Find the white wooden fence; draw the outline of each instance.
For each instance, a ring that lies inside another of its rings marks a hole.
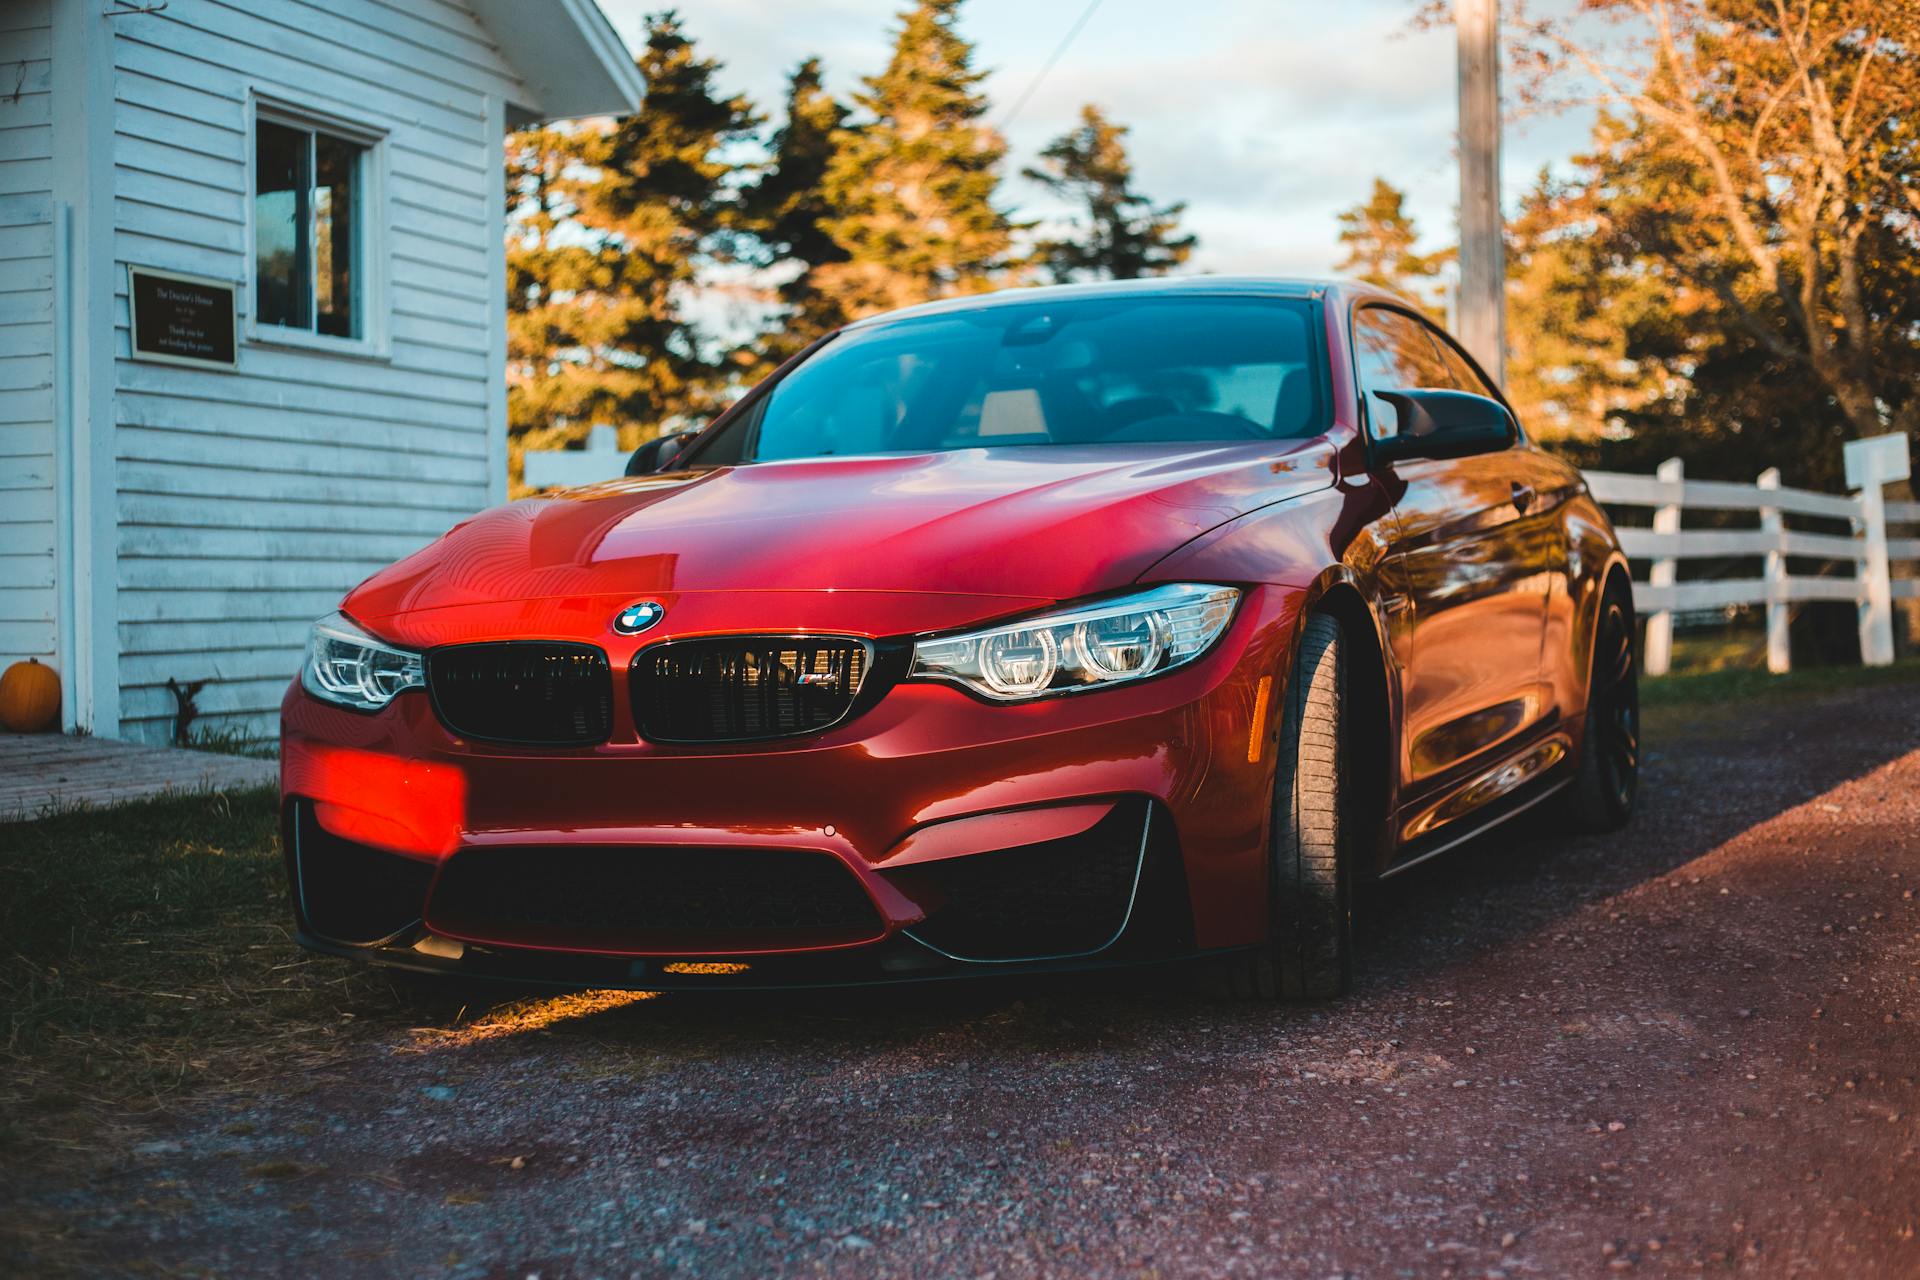
[[[1844,445],[1845,477],[1851,493],[1839,495],[1782,487],[1777,468],[1763,473],[1754,485],[1686,479],[1679,458],[1663,463],[1653,476],[1591,471],[1585,474],[1594,497],[1606,506],[1654,508],[1652,528],[1620,528],[1620,540],[1629,558],[1650,563],[1648,577],[1634,586],[1635,606],[1647,623],[1642,666],[1647,675],[1664,675],[1670,667],[1673,612],[1752,604],[1766,607],[1768,668],[1776,673],[1790,670],[1789,606],[1802,601],[1846,601],[1858,606],[1861,656],[1867,666],[1893,662],[1892,599],[1920,597],[1920,577],[1892,578],[1892,562],[1920,561],[1920,537],[1889,538],[1887,526],[1920,524],[1920,502],[1886,502],[1883,486],[1909,478],[1908,437],[1896,434],[1853,441]],[[1688,558],[1758,557],[1765,566],[1761,577],[1677,582],[1678,562]],[[1689,509],[1755,512],[1758,527],[1750,529],[1682,529],[1681,514]],[[1814,533],[1789,528],[1787,518],[1795,516],[1847,522],[1850,533]],[[1840,562],[1845,572],[1818,576],[1790,574],[1789,558]]]
[[[619,449],[616,429],[609,425],[597,424],[592,426],[585,447],[580,450],[527,450],[523,457],[525,485],[534,489],[587,485],[623,475],[629,452]]]

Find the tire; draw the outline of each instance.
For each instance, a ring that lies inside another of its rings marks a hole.
[[[1228,966],[1228,990],[1242,999],[1304,1001],[1328,1000],[1347,992],[1352,978],[1352,894],[1348,823],[1343,796],[1346,732],[1345,705],[1346,661],[1337,620],[1314,614],[1304,624],[1282,707],[1269,850],[1270,927],[1266,944],[1233,959]]]
[[[1588,701],[1578,765],[1571,784],[1566,788],[1565,817],[1578,830],[1589,833],[1617,831],[1630,820],[1635,802],[1640,761],[1638,675],[1634,620],[1629,596],[1616,582],[1605,590],[1595,628]]]

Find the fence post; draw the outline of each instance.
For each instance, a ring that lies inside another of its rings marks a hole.
[[[592,425],[584,449],[527,450],[523,460],[523,481],[530,489],[587,485],[622,475],[626,455],[618,448],[618,433],[614,426],[602,423]]]
[[[1642,671],[1649,676],[1667,675],[1671,660],[1672,614],[1668,609],[1660,609],[1647,617],[1642,659]],[[1655,510],[1652,527],[1655,533],[1676,534],[1680,531],[1681,504],[1674,501]],[[1677,559],[1663,555],[1652,562],[1648,579],[1649,587],[1669,587],[1675,583]],[[1660,464],[1656,470],[1656,478],[1664,482],[1681,483],[1685,479],[1682,459],[1672,458]]]
[[[1864,537],[1864,558],[1860,566],[1859,639],[1863,665],[1884,666],[1893,663],[1892,604],[1883,485],[1909,478],[1910,466],[1907,438],[1903,432],[1849,441],[1843,447],[1845,478],[1860,508]]]
[[[1774,536],[1774,548],[1765,555],[1767,662],[1768,670],[1775,674],[1788,673],[1791,667],[1789,613],[1784,521],[1779,507],[1761,506],[1760,511],[1760,529]],[[1778,490],[1781,486],[1781,476],[1778,468],[1769,468],[1757,478],[1757,487],[1763,490]]]

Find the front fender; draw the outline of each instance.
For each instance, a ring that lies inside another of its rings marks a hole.
[[[1360,861],[1369,874],[1387,864],[1393,851],[1391,814],[1397,802],[1401,683],[1391,629],[1410,620],[1379,579],[1391,531],[1391,498],[1379,483],[1363,473],[1329,489],[1250,513],[1192,541],[1154,566],[1149,575],[1154,580],[1257,582],[1287,586],[1299,603],[1270,662],[1274,680],[1270,707],[1280,708],[1304,618],[1319,610],[1335,614],[1361,644],[1350,686],[1361,734],[1356,760],[1367,760],[1358,795],[1368,853]]]

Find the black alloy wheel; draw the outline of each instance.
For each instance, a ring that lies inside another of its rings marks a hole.
[[[1572,816],[1581,829],[1596,832],[1617,830],[1630,819],[1636,797],[1641,754],[1637,656],[1633,614],[1625,592],[1612,586],[1603,599],[1595,635],[1585,733],[1578,770],[1569,790]]]

